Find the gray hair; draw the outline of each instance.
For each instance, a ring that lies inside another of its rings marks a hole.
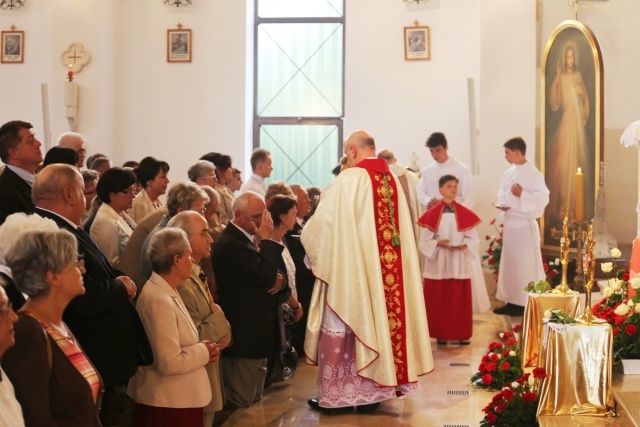
[[[174,216],[181,210],[189,210],[194,203],[201,199],[206,203],[209,201],[208,195],[195,183],[185,180],[180,180],[171,185],[167,194],[167,201],[166,205],[170,216]]]
[[[31,193],[33,202],[37,205],[39,200],[46,199],[51,199],[59,196],[66,186],[72,186],[74,189],[77,184],[75,180],[81,174],[75,166],[59,164],[54,164],[46,167],[36,176]],[[46,170],[53,172],[49,174],[42,174]]]
[[[59,229],[56,223],[52,220],[47,218],[43,218],[36,214],[30,215],[23,213],[16,213],[7,217],[6,221],[0,226],[0,263],[5,264],[5,254],[12,252],[12,247],[23,233],[30,231],[55,231]]]
[[[212,162],[205,160],[199,160],[191,166],[188,170],[188,177],[191,181],[196,182],[198,178],[202,178],[211,173],[215,173],[215,166]]]
[[[27,295],[32,299],[48,294],[50,290],[50,284],[45,280],[48,272],[58,273],[71,266],[78,258],[77,241],[74,235],[68,231],[63,229],[53,231],[28,231],[22,234],[11,248],[11,252],[6,254],[7,267],[11,268],[14,281],[19,290]]]
[[[152,237],[146,253],[151,263],[154,272],[160,274],[169,272],[174,264],[174,256],[177,255],[183,256],[186,251],[190,249],[190,246],[187,234],[182,229],[167,227],[155,233]]]
[[[214,203],[218,203],[218,206],[221,202],[221,197],[218,191],[211,187],[212,186],[204,185],[200,185],[201,189],[209,196],[209,201],[205,204],[205,208],[212,206]]]
[[[235,218],[235,212],[239,211],[243,212],[246,211],[248,205],[251,200],[257,198],[263,201],[265,200],[263,196],[255,192],[251,191],[245,191],[236,197],[233,201],[232,205],[232,209]]]
[[[84,170],[81,172],[85,186],[89,183],[93,181],[97,182],[99,178],[99,174],[97,171],[89,169],[90,170]]]
[[[170,219],[166,226],[168,228],[177,228],[182,230],[186,232],[189,239],[193,236],[194,226],[194,218],[199,217],[204,219],[201,214],[194,211],[182,211],[175,216]]]
[[[65,132],[60,135],[57,140],[57,146],[72,148],[71,146],[73,142],[78,141],[85,142],[84,138],[81,134],[74,132]]]

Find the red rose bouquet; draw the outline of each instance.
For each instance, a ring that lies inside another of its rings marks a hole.
[[[482,257],[482,261],[485,268],[491,270],[494,275],[496,282],[498,279],[500,265],[500,261],[502,249],[503,225],[496,226],[496,219],[493,219],[490,223],[494,228],[498,234],[490,236],[486,234],[485,239],[489,241],[489,246],[486,252]]]
[[[526,426],[538,426],[536,415],[539,400],[538,389],[540,381],[547,376],[544,368],[534,368],[533,373],[535,381],[533,387],[529,381],[530,374],[526,373],[505,386],[500,392],[493,397],[491,401],[483,410],[485,415],[481,423],[481,427],[487,427],[494,426],[503,427]]]
[[[523,372],[521,366],[522,365],[520,347],[516,339],[511,332],[505,332],[500,334],[500,341],[492,342],[489,346],[488,352],[482,358],[477,371],[471,378],[472,384],[485,388],[492,389],[499,389],[521,377]]]

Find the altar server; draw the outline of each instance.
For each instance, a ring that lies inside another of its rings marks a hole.
[[[542,215],[549,201],[549,190],[545,183],[544,177],[526,157],[526,142],[520,137],[514,137],[504,143],[505,157],[512,166],[503,174],[498,194],[496,207],[503,211],[504,228],[503,243],[496,298],[508,303],[505,306],[494,310],[494,313],[515,316],[523,314],[526,297],[524,290],[529,282],[545,279],[540,246],[540,230],[536,219]]]

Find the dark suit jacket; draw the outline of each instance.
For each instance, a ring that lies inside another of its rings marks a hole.
[[[66,229],[76,236],[80,255],[82,255],[85,263],[84,285],[86,293],[73,299],[65,311],[63,319],[76,337],[104,380],[106,388],[125,382],[136,373],[138,362],[138,345],[150,353],[150,347],[140,319],[135,309],[130,302],[124,284],[115,278],[119,275],[112,267],[88,235],[83,235],[62,218],[49,212],[36,208],[36,214],[54,220],[60,228]]]
[[[232,357],[256,359],[265,358],[273,354],[277,330],[277,310],[279,295],[271,295],[266,291],[275,284],[279,260],[284,247],[278,243],[270,240],[261,241],[259,252],[242,231],[230,222],[213,248],[212,253],[213,266],[216,279],[219,302],[231,326],[234,344],[223,351],[224,357]],[[289,288],[285,286],[281,292],[287,292]]]
[[[93,400],[93,395],[89,384],[70,361],[54,340],[44,330],[38,321],[25,313],[21,313],[15,327],[16,344],[5,352],[2,361],[2,365],[14,386],[16,397],[21,404],[26,426],[53,427],[99,426],[98,410]],[[51,364],[49,364],[47,345],[45,339],[49,341]]]
[[[292,343],[300,355],[304,354],[303,350],[306,331],[306,327],[309,307],[315,282],[315,277],[311,271],[304,263],[306,252],[301,242],[299,237],[302,232],[302,227],[296,222],[292,231],[287,233],[284,238],[285,242],[293,260],[296,268],[296,288],[299,302],[303,308],[303,316],[295,325],[295,336]]]
[[[31,198],[31,187],[28,183],[9,168],[5,166],[0,176],[0,224],[4,223],[7,217],[12,214],[18,212],[33,213],[35,208]]]

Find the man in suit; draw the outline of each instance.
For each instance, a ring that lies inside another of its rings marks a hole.
[[[304,217],[309,213],[311,201],[305,188],[298,184],[292,184],[290,187],[297,199],[297,212],[296,223],[293,229],[285,235],[285,242],[294,262],[296,270],[296,286],[298,298],[298,302],[303,306],[303,316],[295,325],[295,334],[293,344],[300,358],[304,356],[304,344],[308,314],[307,313],[311,298],[315,281],[315,277],[308,266],[305,262],[306,252],[300,240],[300,236],[304,226]]]
[[[273,230],[273,223],[262,196],[253,192],[245,192],[235,198],[233,205],[234,217],[214,246],[212,257],[220,304],[230,323],[234,336],[234,344],[223,351],[222,368],[224,385],[228,406],[247,407],[262,398],[267,368],[267,357],[274,353],[276,340],[278,293],[285,288],[286,282],[278,272],[278,263],[284,247],[271,239]]]
[[[35,209],[31,197],[31,188],[35,179],[35,172],[43,159],[40,142],[36,139],[30,123],[19,121],[10,121],[0,127],[0,160],[6,164],[0,175],[0,224],[4,223],[8,215],[18,212],[32,213]]]
[[[231,338],[231,332],[229,324],[222,309],[214,303],[206,278],[199,264],[203,260],[208,261],[211,253],[211,245],[213,241],[210,236],[208,223],[200,213],[193,211],[185,211],[179,213],[170,220],[166,227],[179,227],[187,233],[192,252],[191,256],[193,260],[191,275],[190,279],[179,284],[177,289],[198,331],[200,340],[206,340],[217,345],[218,349],[222,350],[230,344]],[[215,412],[223,409],[224,399],[220,361],[216,361],[206,366],[212,393],[212,400],[204,409],[204,425],[208,427],[212,426]]]
[[[43,169],[36,179],[32,193],[38,215],[52,220],[75,235],[78,241],[79,253],[84,258],[86,272],[83,276],[85,294],[72,300],[64,314],[64,320],[70,328],[102,377],[105,385],[105,393],[102,404],[101,418],[104,425],[120,425],[120,415],[116,406],[127,402],[124,392],[129,378],[135,374],[139,360],[138,346],[147,350],[145,356],[150,359],[150,347],[139,317],[130,302],[136,295],[136,285],[129,277],[119,275],[110,265],[93,240],[80,226],[85,206],[83,178],[75,166],[55,164]]]

